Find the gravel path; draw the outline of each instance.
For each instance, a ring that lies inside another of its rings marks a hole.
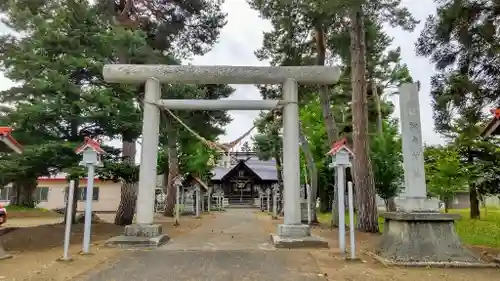
[[[161,248],[150,251],[132,251],[112,267],[99,272],[92,273],[85,279],[91,281],[132,280],[154,280],[185,281],[189,280],[212,281],[237,281],[252,280],[265,281],[269,280],[306,281],[316,281],[325,280],[321,274],[315,261],[307,251],[275,250],[269,243],[269,233],[264,231],[260,221],[256,217],[252,210],[238,209],[230,209],[226,212],[217,214],[213,218],[209,216],[204,218],[201,226],[182,236],[172,240]]]

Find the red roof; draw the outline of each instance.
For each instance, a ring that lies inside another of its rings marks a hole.
[[[76,149],[75,148],[75,153],[79,154],[81,153],[88,148],[90,148],[100,154],[105,154],[106,152],[101,148],[100,143],[88,137],[85,137],[84,143],[81,145]]]
[[[347,146],[347,140],[348,139],[344,138],[334,143],[330,151],[327,152],[326,155],[333,155],[340,151],[343,148],[347,150],[349,154],[354,155],[354,154],[351,149]]]
[[[22,153],[23,149],[23,148],[11,134],[12,130],[12,128],[8,127],[0,127],[0,141],[1,141],[6,144],[9,148],[18,153]]]
[[[500,109],[493,109],[489,111],[494,115],[492,116],[494,116],[490,122],[488,123],[486,127],[481,134],[481,136],[486,137],[498,135],[500,135]]]

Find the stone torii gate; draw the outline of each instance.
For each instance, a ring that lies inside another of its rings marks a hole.
[[[289,247],[327,245],[322,239],[311,236],[309,225],[301,224],[300,196],[299,125],[298,96],[298,83],[322,85],[334,84],[339,80],[340,70],[336,67],[314,66],[259,67],[249,66],[206,66],[178,65],[104,65],[103,74],[105,82],[136,84],[145,83],[145,91],[142,136],[143,134],[137,204],[137,224],[125,227],[125,235],[110,239],[109,244],[129,244],[133,241],[151,246],[157,246],[168,240],[167,236],[161,233],[161,226],[153,224],[154,210],[154,191],[159,137],[160,107],[177,110],[270,110],[280,106],[284,107],[283,118],[284,223],[278,226],[277,233],[271,236],[276,246]],[[169,84],[283,84],[283,100],[166,100],[160,100],[162,83]]]

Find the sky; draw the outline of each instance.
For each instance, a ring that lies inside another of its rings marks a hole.
[[[266,66],[266,62],[258,61],[254,54],[255,50],[259,49],[262,43],[263,32],[271,30],[270,23],[261,19],[256,11],[252,10],[244,0],[227,0],[222,9],[228,14],[227,20],[228,24],[223,28],[219,41],[210,52],[203,56],[193,58],[191,63],[195,65],[213,65]],[[417,56],[415,52],[415,44],[427,16],[435,11],[435,5],[432,0],[402,0],[402,4],[408,8],[415,18],[422,21],[412,33],[388,27],[386,31],[393,39],[393,47],[402,47],[402,61],[407,64],[414,79],[421,82],[420,98],[422,131],[423,139],[426,144],[438,144],[443,142],[440,136],[434,132],[434,128],[432,116],[431,100],[429,95],[430,89],[430,79],[435,72],[432,64],[425,58]],[[253,125],[253,121],[257,116],[259,111],[230,111],[233,121],[226,127],[226,135],[220,137],[223,142],[232,141],[248,130]],[[229,99],[244,100],[262,99],[254,85],[232,85],[236,90]],[[13,85],[11,81],[5,78],[0,71],[0,90],[7,89]],[[395,96],[388,98],[396,105],[395,116],[399,116],[398,98]],[[0,24],[0,34],[4,34],[10,31]],[[120,140],[114,140],[109,144],[120,147]],[[138,147],[138,155],[141,147]],[[250,140],[251,136],[245,139]]]

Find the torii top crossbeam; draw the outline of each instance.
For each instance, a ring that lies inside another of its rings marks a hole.
[[[197,84],[281,84],[287,79],[292,79],[301,84],[317,84],[324,85],[335,84],[338,80],[340,76],[340,69],[337,67],[315,66],[292,66],[270,67],[248,66],[204,66],[182,65],[143,65],[113,64],[104,66],[103,75],[105,81],[113,83],[143,83],[150,78],[156,78],[162,83]]]

